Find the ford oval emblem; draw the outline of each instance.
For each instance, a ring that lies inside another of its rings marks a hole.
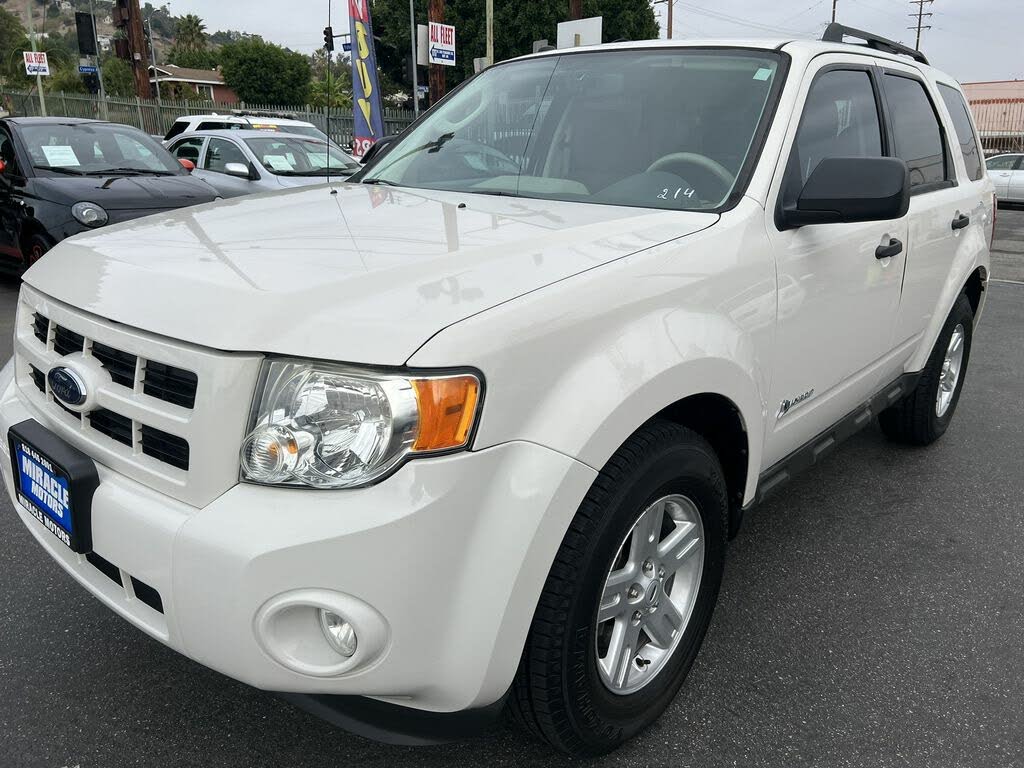
[[[46,376],[52,393],[57,400],[69,406],[79,406],[85,403],[88,394],[83,380],[75,371],[63,366],[58,366],[51,369]]]

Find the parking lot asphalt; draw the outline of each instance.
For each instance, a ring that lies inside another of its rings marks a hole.
[[[721,598],[702,652],[676,701],[656,725],[613,755],[589,764],[604,766],[924,766],[939,768],[1024,766],[1024,381],[1024,285],[992,283],[958,412],[945,438],[926,450],[888,445],[876,427],[866,431],[751,514],[730,551]],[[263,692],[238,684],[177,655],[134,629],[82,590],[42,552],[15,516],[4,495],[0,508],[0,761],[3,768],[120,768],[124,766],[211,768],[345,768],[349,766],[557,766],[582,763],[561,758],[516,731],[501,726],[487,737],[459,744],[416,749],[382,746],[335,729]],[[1024,211],[1002,211],[999,225],[1007,266],[1024,271]],[[8,357],[17,283],[0,283],[0,360]],[[997,264],[996,277],[1011,275]]]

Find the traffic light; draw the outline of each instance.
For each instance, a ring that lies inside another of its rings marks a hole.
[[[327,26],[324,30],[324,35],[325,49],[329,52],[334,52],[334,36],[332,26]]]

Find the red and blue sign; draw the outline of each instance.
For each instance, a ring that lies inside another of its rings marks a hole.
[[[351,23],[354,123],[353,154],[358,158],[363,156],[366,152],[384,134],[382,104],[378,78],[369,4],[369,0],[349,0],[349,12]]]

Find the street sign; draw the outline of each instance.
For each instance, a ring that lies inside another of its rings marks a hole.
[[[85,74],[97,74],[97,67],[88,65],[80,65],[78,69],[80,73]]]
[[[429,63],[451,66],[456,66],[455,37],[455,26],[433,22],[429,22]]]
[[[40,75],[49,76],[50,72],[48,63],[47,54],[43,52],[23,51],[23,56],[26,73],[28,75]]]
[[[342,50],[346,52],[351,52],[352,48],[352,43],[350,42],[346,42],[342,44]]]

